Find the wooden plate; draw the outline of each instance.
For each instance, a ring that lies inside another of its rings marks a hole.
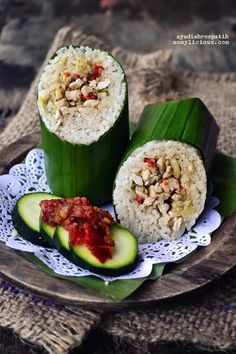
[[[175,266],[167,273],[157,280],[144,283],[135,293],[126,299],[120,302],[114,302],[108,299],[103,298],[95,293],[69,281],[51,277],[36,266],[22,257],[13,250],[1,243],[0,254],[0,272],[2,276],[42,297],[51,298],[55,301],[65,303],[72,305],[82,305],[91,308],[115,309],[133,306],[149,305],[157,302],[161,300],[169,299],[179,295],[184,294],[197,289],[217,279],[234,267],[236,263],[236,212],[231,217],[227,218],[218,230],[214,233],[211,244],[207,248],[201,247],[187,260],[183,263]],[[0,154],[0,161],[5,161],[4,165],[0,166],[2,169],[1,173],[6,173],[10,165],[17,163],[16,151],[18,151],[18,161],[22,160],[22,155],[34,147],[32,142],[26,143],[24,138],[24,142],[20,141],[11,145]]]

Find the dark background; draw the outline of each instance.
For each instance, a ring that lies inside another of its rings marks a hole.
[[[214,72],[230,72],[236,70],[236,0],[216,0],[212,1],[200,0],[194,1],[182,0],[67,0],[0,0],[0,133],[6,124],[7,119],[18,110],[27,91],[58,29],[65,25],[72,25],[83,30],[87,33],[97,35],[114,46],[121,46],[131,51],[148,52],[160,49],[169,48],[173,51],[173,65],[186,68],[192,70]],[[230,45],[202,46],[173,46],[172,42],[178,34],[182,33],[219,34],[226,33],[230,36]]]
[[[88,34],[95,34],[114,46],[120,46],[128,50],[148,53],[156,50],[170,48],[173,52],[173,58],[172,65],[195,71],[220,72],[231,72],[236,70],[236,0],[217,0],[213,1],[201,0],[195,1],[183,0],[68,0],[0,0],[0,134],[9,120],[18,110],[32,81],[38,70],[58,29],[66,25],[71,25],[78,29],[84,30]],[[178,34],[188,34],[188,33],[211,34],[229,34],[230,45],[202,46],[173,46],[172,42]],[[38,352],[38,350],[29,346],[21,344],[20,340],[9,331],[1,330],[0,335],[0,353],[18,354]],[[169,353],[174,351],[166,349],[161,349],[160,354]],[[182,348],[179,353],[184,353]]]

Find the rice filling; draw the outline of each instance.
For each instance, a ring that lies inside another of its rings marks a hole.
[[[38,87],[38,104],[39,112],[47,128],[62,139],[75,144],[83,144],[88,145],[96,141],[113,126],[121,111],[124,106],[126,87],[123,70],[111,55],[103,51],[86,47],[71,47],[64,47],[57,51],[57,55],[52,59],[46,67],[41,77]]]
[[[167,239],[175,239],[191,228],[202,211],[204,207],[206,196],[206,172],[201,158],[197,150],[190,145],[175,141],[151,141],[134,151],[123,164],[118,173],[115,184],[113,198],[118,218],[123,225],[132,230],[137,236],[140,242],[154,242],[162,238]]]

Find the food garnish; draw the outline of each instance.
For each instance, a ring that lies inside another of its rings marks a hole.
[[[111,225],[114,221],[110,213],[95,206],[92,206],[87,198],[65,198],[54,200],[43,200],[40,202],[41,212],[41,218],[44,224],[54,227],[59,225],[62,226],[69,231],[69,245],[85,245],[96,258],[103,264],[107,259],[112,258],[112,252],[115,244],[111,237],[111,233],[110,231]]]

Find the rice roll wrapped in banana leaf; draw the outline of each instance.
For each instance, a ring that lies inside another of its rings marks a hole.
[[[164,103],[147,105],[142,114],[137,128],[116,176],[113,194],[113,200],[117,217],[122,225],[128,228],[136,235],[141,243],[154,242],[160,239],[176,239],[193,226],[204,208],[207,194],[207,172],[216,147],[219,129],[214,119],[201,100],[196,97]]]
[[[53,193],[64,197],[85,196],[89,198],[92,203],[101,204],[111,200],[112,194],[112,186],[116,170],[127,147],[129,139],[128,107],[127,84],[125,74],[119,63],[108,53],[100,50],[82,46],[78,47],[69,46],[59,49],[51,59],[42,74],[38,86],[38,97],[37,101],[41,124],[42,145],[45,155],[45,166],[47,181]]]

